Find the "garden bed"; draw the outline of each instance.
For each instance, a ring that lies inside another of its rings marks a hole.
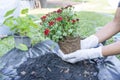
[[[60,58],[54,54],[49,54],[49,53],[40,57],[30,59],[30,58],[25,62],[21,65],[20,66],[17,70],[17,72],[20,77],[20,79],[18,80],[98,80],[97,76],[98,72],[98,71],[93,63],[89,63],[91,62],[87,60],[88,61],[82,61],[75,64],[72,64],[65,62]]]

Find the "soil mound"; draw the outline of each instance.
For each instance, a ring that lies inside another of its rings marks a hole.
[[[54,54],[48,54],[50,53],[46,54],[40,57],[34,58],[29,58],[27,61],[20,65],[20,66],[17,70],[18,75],[20,76],[19,80],[98,80],[97,75],[98,72],[96,68],[93,63],[90,63],[90,61],[82,61],[75,64],[68,63],[64,61],[56,55]]]

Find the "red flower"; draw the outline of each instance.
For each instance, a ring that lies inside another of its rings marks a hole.
[[[44,30],[44,33],[46,36],[49,35],[50,30],[48,28]]]
[[[46,16],[42,16],[41,19],[43,22],[44,22],[47,17]]]
[[[57,21],[62,21],[64,19],[61,17],[56,18]]]
[[[72,20],[73,25],[76,21],[77,20]]]
[[[51,20],[49,23],[49,26],[53,26],[54,24],[53,20],[52,22]]]
[[[46,19],[47,17],[46,16],[42,16],[41,19]]]
[[[58,8],[57,13],[61,13],[62,11],[63,10],[59,9]]]

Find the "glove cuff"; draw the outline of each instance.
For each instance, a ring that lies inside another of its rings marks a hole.
[[[91,35],[91,36],[81,41],[81,49],[87,49],[96,47],[98,44],[98,39],[95,35]]]
[[[102,47],[101,46],[97,48],[93,48],[89,51],[91,52],[88,52],[88,55],[89,59],[95,59],[93,58],[103,57],[102,52]]]
[[[103,57],[102,52],[102,46],[101,46],[97,48],[96,49],[96,54],[98,54],[98,57]]]
[[[89,48],[92,48],[97,46],[98,44],[98,39],[95,35],[91,35],[88,39],[90,41]]]

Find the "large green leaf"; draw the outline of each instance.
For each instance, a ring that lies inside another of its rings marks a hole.
[[[14,9],[10,10],[3,16],[6,17],[10,15],[14,13],[13,12],[16,10]]]
[[[27,51],[28,49],[28,47],[24,44],[20,44],[17,48],[23,51]]]
[[[25,14],[28,13],[28,8],[26,8],[22,10],[21,13],[21,14]]]
[[[6,24],[7,21],[12,20],[13,20],[13,16],[6,18],[4,22],[2,23],[5,24]]]

